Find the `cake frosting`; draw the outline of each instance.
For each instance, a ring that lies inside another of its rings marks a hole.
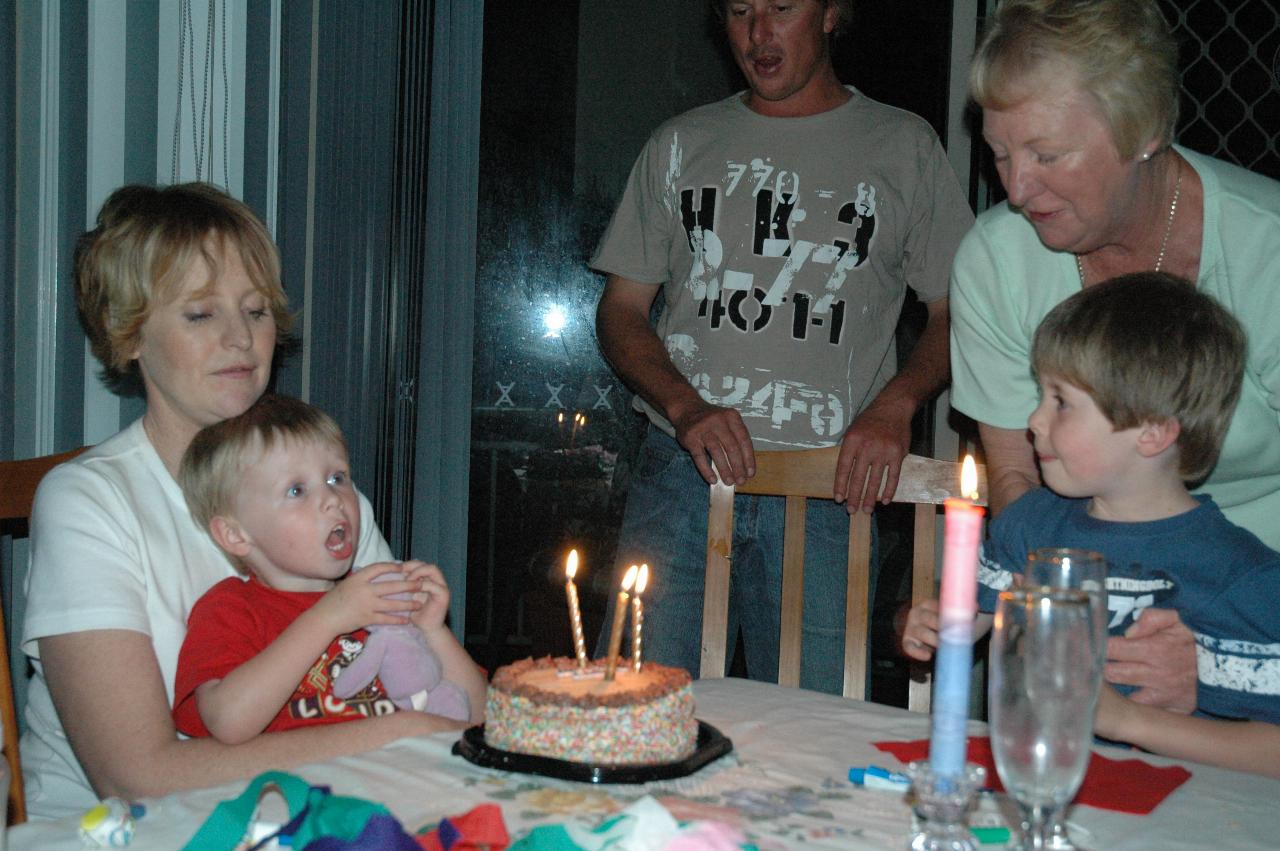
[[[602,662],[581,671],[574,659],[548,658],[522,660],[496,670],[488,689],[485,728],[485,743],[503,750],[600,765],[637,765],[673,762],[687,757],[696,749],[697,731],[690,675],[683,670],[646,662],[638,673],[620,664],[613,681],[605,681]]]

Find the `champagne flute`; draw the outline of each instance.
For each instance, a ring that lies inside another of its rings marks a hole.
[[[1043,547],[1029,553],[1023,574],[1026,585],[1081,590],[1089,594],[1094,618],[1095,662],[1100,668],[1105,664],[1110,615],[1108,610],[1106,585],[1107,563],[1103,555],[1094,551],[1077,548]],[[1066,806],[1056,813],[1051,823],[1045,847],[1050,851],[1073,851],[1077,846],[1070,840],[1066,824]]]
[[[1073,798],[1082,780],[1088,763],[1101,670],[1095,661],[1094,625],[1089,596],[1081,591],[1031,587],[1002,592],[997,603],[991,647],[990,697],[991,741],[997,770],[1008,792],[1018,803],[1024,816],[1019,843],[1010,847],[1022,849],[1047,849],[1054,816]]]
[[[1086,549],[1045,547],[1034,550],[1028,556],[1023,574],[1025,585],[1064,589],[1083,590],[1089,594],[1094,618],[1096,662],[1100,667],[1105,664],[1110,615],[1108,609],[1106,584],[1107,576],[1107,562],[1102,554]]]

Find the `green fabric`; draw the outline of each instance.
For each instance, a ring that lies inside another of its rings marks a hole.
[[[273,788],[286,800],[290,821],[306,813],[292,835],[292,847],[302,849],[313,840],[322,837],[335,837],[348,841],[358,836],[372,815],[387,812],[385,807],[362,799],[332,795],[325,788],[312,786],[305,780],[288,772],[265,772],[255,778],[238,797],[221,802],[186,845],[183,851],[233,851],[246,837],[263,793]]]
[[[508,851],[577,851],[580,847],[570,839],[565,827],[560,824],[554,824],[535,827],[524,837],[517,841],[509,847]]]

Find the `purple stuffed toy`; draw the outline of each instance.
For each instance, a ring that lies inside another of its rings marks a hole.
[[[387,695],[400,710],[418,710],[462,721],[468,720],[470,713],[468,696],[456,685],[444,679],[441,663],[418,627],[410,623],[401,625],[371,625],[362,652],[334,679],[333,690],[334,695],[343,699],[352,697],[379,677]],[[401,580],[404,576],[399,573],[388,573],[375,578],[373,582]],[[401,594],[392,596],[398,599],[409,599],[410,595]]]

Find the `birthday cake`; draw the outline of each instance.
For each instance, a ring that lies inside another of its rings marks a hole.
[[[645,765],[679,761],[695,751],[698,730],[689,672],[648,662],[636,673],[627,665],[619,665],[614,680],[605,681],[602,661],[582,670],[573,658],[526,659],[497,669],[488,688],[484,737],[488,746],[508,751],[596,765]]]

